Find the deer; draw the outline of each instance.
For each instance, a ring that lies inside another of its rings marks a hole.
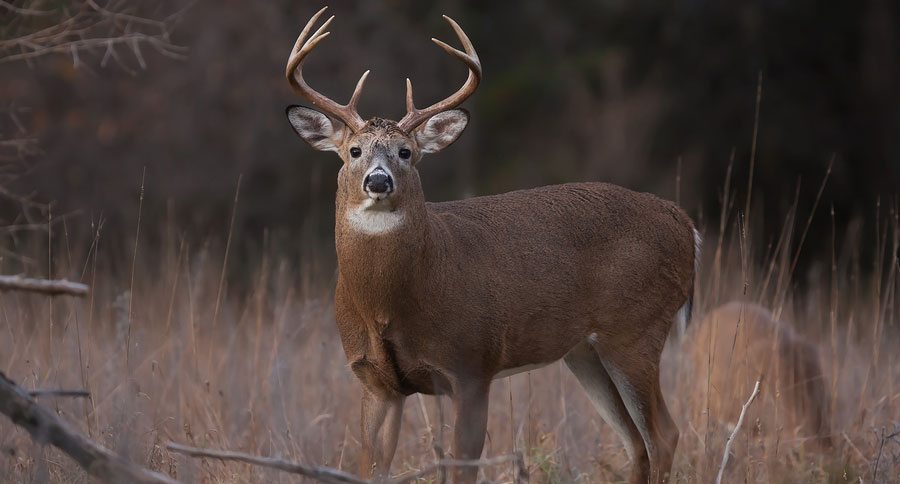
[[[761,398],[770,407],[759,407],[761,424],[771,428],[776,425],[794,430],[823,450],[830,450],[833,444],[831,436],[831,398],[821,363],[821,353],[818,346],[796,331],[789,322],[777,318],[765,307],[752,302],[732,301],[715,308],[705,315],[693,328],[689,337],[684,338],[685,352],[689,355],[694,375],[693,381],[703,406],[711,418],[731,426],[737,421],[741,406],[749,394],[756,380],[761,378]]]
[[[624,443],[632,466],[630,482],[662,482],[670,473],[679,432],[667,409],[659,383],[660,356],[672,324],[688,322],[701,239],[690,218],[673,203],[607,183],[571,183],[438,203],[426,202],[418,169],[423,156],[444,150],[462,135],[471,115],[459,106],[474,93],[482,78],[482,65],[471,41],[456,21],[443,16],[464,48],[460,50],[434,38],[432,42],[468,68],[468,78],[454,94],[428,107],[416,108],[411,80],[406,79],[406,114],[398,121],[374,117],[365,121],[356,110],[369,70],[361,76],[347,104],[340,104],[311,88],[303,78],[304,59],[328,34],[333,15],[313,32],[324,7],[303,28],[290,54],[284,75],[291,85],[313,108],[291,105],[285,111],[296,134],[316,150],[336,152],[343,162],[338,172],[335,211],[336,286],[334,292],[335,320],[348,365],[362,386],[360,476],[387,478],[396,447],[405,397],[416,393],[449,396],[455,417],[451,454],[456,459],[479,460],[484,446],[491,381],[563,360],[599,411]],[[450,470],[454,482],[475,482],[479,471],[475,466]]]

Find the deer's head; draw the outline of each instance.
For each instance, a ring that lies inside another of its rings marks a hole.
[[[444,17],[455,31],[466,51],[460,51],[436,39],[431,39],[449,54],[465,63],[470,71],[464,86],[448,98],[424,109],[415,109],[411,82],[407,79],[406,114],[399,122],[378,118],[364,121],[357,111],[357,104],[369,70],[362,75],[348,103],[341,105],[312,89],[305,81],[302,74],[303,61],[312,49],[331,32],[324,31],[334,17],[330,18],[310,36],[312,28],[325,9],[324,7],[312,17],[297,39],[286,67],[286,77],[294,89],[317,109],[298,106],[287,107],[287,116],[296,133],[315,149],[336,152],[344,162],[338,178],[339,199],[349,207],[376,212],[392,212],[403,206],[404,200],[422,198],[422,189],[415,166],[424,154],[437,152],[453,143],[468,124],[468,113],[463,109],[454,109],[474,92],[481,78],[481,65],[472,43],[456,22],[448,17]]]

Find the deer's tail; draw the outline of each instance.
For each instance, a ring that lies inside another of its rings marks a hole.
[[[692,228],[694,243],[694,262],[692,282],[688,294],[687,302],[681,307],[676,315],[675,321],[677,325],[678,337],[679,339],[683,337],[692,318],[694,295],[696,289],[699,270],[700,258],[702,246],[702,238],[699,232],[696,228]]]

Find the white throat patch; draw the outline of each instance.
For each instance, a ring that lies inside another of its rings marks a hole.
[[[377,200],[368,199],[355,208],[347,212],[347,219],[352,229],[369,235],[377,235],[391,232],[402,226],[405,220],[405,214],[403,210],[390,211],[373,208]]]

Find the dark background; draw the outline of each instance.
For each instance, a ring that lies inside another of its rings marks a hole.
[[[733,163],[732,191],[742,209],[752,149],[757,90],[761,85],[752,224],[761,241],[776,237],[796,194],[801,222],[810,212],[831,158],[835,161],[804,247],[811,258],[830,247],[832,224],[828,208],[834,207],[838,235],[855,226],[867,226],[891,207],[900,188],[900,5],[889,0],[845,2],[781,1],[516,1],[334,1],[332,34],[307,61],[306,77],[315,88],[344,103],[363,69],[373,69],[361,103],[361,115],[398,119],[404,113],[404,77],[412,77],[420,106],[445,97],[465,79],[466,70],[429,42],[431,36],[459,45],[440,15],[445,13],[458,20],[474,42],[484,66],[484,83],[464,106],[473,113],[469,129],[453,147],[419,165],[427,198],[436,201],[570,181],[602,180],[676,199],[708,229],[715,230],[728,166]],[[147,16],[160,18],[187,7],[171,25],[171,43],[188,48],[185,60],[173,59],[143,46],[140,59],[125,46],[116,62],[103,63],[104,49],[81,52],[77,63],[66,53],[0,64],[0,103],[20,121],[2,116],[0,135],[36,137],[36,150],[20,153],[14,167],[26,166],[9,186],[54,203],[55,214],[74,213],[70,230],[89,236],[90,220],[106,219],[105,234],[131,236],[135,231],[142,171],[146,169],[143,221],[147,243],[152,245],[166,221],[192,236],[224,239],[238,178],[242,178],[235,228],[244,244],[259,240],[266,230],[285,247],[298,242],[327,244],[332,236],[334,190],[339,161],[335,154],[314,152],[293,133],[283,114],[286,105],[300,102],[282,75],[293,40],[321,2],[204,0],[189,4],[167,0],[137,7]],[[876,231],[861,228],[864,251]],[[14,220],[17,207],[7,206],[4,221]],[[0,10],[0,23],[11,25],[11,13]]]

